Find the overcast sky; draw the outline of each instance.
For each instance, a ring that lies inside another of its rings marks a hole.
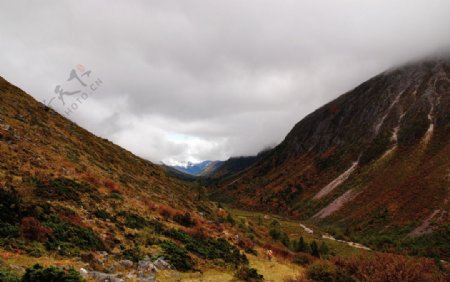
[[[101,0],[69,1],[6,0],[0,2],[0,75],[29,93],[39,101],[44,101],[64,115],[68,106],[79,103],[69,117],[81,126],[130,150],[138,155],[158,163],[162,161],[173,164],[185,161],[224,160],[231,156],[255,154],[266,147],[278,144],[298,121],[307,114],[385,69],[450,47],[450,0],[319,1],[282,0],[160,1]],[[68,81],[72,68],[79,75],[89,69],[91,73],[80,78],[88,87],[84,87],[75,79]],[[57,85],[65,91],[83,91],[72,96],[63,95],[65,107],[55,91]],[[82,92],[88,94],[87,100],[80,99]],[[97,85],[93,82],[99,78],[103,82]]]

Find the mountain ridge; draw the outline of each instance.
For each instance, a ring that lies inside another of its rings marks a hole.
[[[250,169],[235,177],[224,181],[212,190],[214,200],[223,200],[250,209],[271,211],[311,221],[336,230],[346,230],[346,236],[357,238],[372,232],[393,236],[399,240],[413,234],[417,228],[426,229],[421,235],[431,235],[437,230],[442,230],[450,221],[448,199],[450,157],[450,60],[446,58],[412,63],[383,72],[316,110],[297,123],[280,145],[268,152],[264,158],[256,162]],[[406,226],[401,234],[395,234],[399,228]],[[422,226],[429,217],[428,229]],[[441,248],[437,253],[447,251]]]

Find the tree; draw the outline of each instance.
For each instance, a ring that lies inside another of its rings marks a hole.
[[[325,255],[327,255],[329,252],[329,247],[324,243],[326,242],[322,242],[319,248],[319,250],[320,254]]]
[[[308,252],[309,248],[308,249],[308,245],[304,240],[303,236],[301,236],[297,244],[296,249],[297,252]]]
[[[311,255],[315,257],[320,258],[320,252],[317,244],[316,241],[314,241],[310,244],[311,254]]]
[[[235,225],[235,221],[229,212],[226,218],[226,222],[230,223],[231,225]]]
[[[281,227],[281,224],[275,219],[270,223],[270,227],[274,229],[277,229]]]

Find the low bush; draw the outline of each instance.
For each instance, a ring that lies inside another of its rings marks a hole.
[[[178,246],[174,243],[169,241],[166,241],[162,242],[161,246],[164,252],[165,257],[177,270],[185,272],[193,269],[193,262],[192,260],[185,249]]]
[[[0,246],[6,250],[8,251],[15,252],[18,250],[20,250],[30,256],[35,257],[39,257],[43,256],[46,252],[46,248],[45,247],[42,243],[35,241],[30,242],[19,238],[12,239],[8,238],[10,239],[0,239]]]
[[[76,203],[81,203],[80,194],[83,193],[93,192],[94,190],[90,185],[86,184],[82,184],[70,179],[64,178],[59,178],[46,182],[37,181],[36,186],[35,194],[39,197],[52,200],[72,201]]]
[[[20,199],[16,191],[13,190],[9,191],[0,188],[0,226],[5,223],[13,224],[19,222],[19,217],[21,204]]]
[[[123,217],[125,220],[125,226],[126,226],[133,229],[142,229],[147,226],[148,223],[146,219],[138,215],[133,213],[127,212],[122,211],[117,215]]]
[[[196,225],[196,223],[192,218],[190,213],[187,212],[183,214],[179,213],[178,213],[173,217],[174,221],[183,226],[188,227],[192,227]]]
[[[84,250],[105,250],[105,247],[102,242],[94,232],[90,229],[79,226],[62,220],[52,215],[49,219],[42,224],[50,228],[54,231],[50,236],[46,244],[49,250],[58,250],[67,255],[75,255],[77,250],[81,249]]]
[[[264,279],[263,275],[258,274],[257,270],[253,268],[250,268],[245,266],[240,268],[239,268],[235,275],[235,277],[244,281],[251,282],[260,282],[264,280]]]
[[[21,228],[22,236],[27,239],[33,241],[45,242],[49,236],[53,233],[53,230],[49,228],[42,225],[36,218],[32,217],[26,217],[21,220]]]
[[[136,263],[144,258],[144,255],[140,248],[137,246],[133,247],[135,248],[128,249],[122,252],[124,259],[132,261]]]
[[[37,264],[32,267],[27,269],[24,275],[21,280],[21,282],[83,282],[84,280],[77,271],[72,268],[66,270],[59,268],[53,267],[45,268]]]
[[[221,259],[228,263],[231,263],[236,265],[247,264],[248,262],[247,257],[240,253],[239,249],[234,246],[230,245],[225,239],[220,238],[216,240],[211,238],[201,239],[197,239],[192,237],[186,233],[180,230],[170,229],[163,234],[174,239],[180,241],[184,244],[186,249],[191,252],[202,258],[209,259]]]
[[[323,282],[331,282],[335,281],[336,273],[336,267],[331,263],[326,261],[320,260],[319,260],[311,264],[307,269],[307,277],[312,280],[314,281]]]
[[[21,234],[19,225],[17,225],[6,223],[2,223],[0,220],[0,238],[7,238],[5,239],[12,238],[16,238],[20,236],[20,234]]]
[[[299,265],[303,266],[307,266],[313,263],[316,259],[316,258],[306,253],[297,253],[299,254],[295,255],[293,262]]]
[[[19,276],[16,274],[6,269],[0,268],[0,281],[3,282],[19,282],[20,280]]]
[[[333,263],[343,272],[348,276],[352,276],[358,281],[416,281],[450,281],[450,274],[446,272],[442,272],[434,260],[422,258],[414,258],[397,255],[382,253],[369,256],[357,256],[349,258],[336,258]]]
[[[105,220],[110,219],[112,219],[112,217],[107,211],[101,210],[99,209],[94,212],[94,215],[99,219]]]

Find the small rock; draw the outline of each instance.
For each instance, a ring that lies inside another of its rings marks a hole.
[[[161,270],[165,270],[172,269],[172,267],[169,263],[165,261],[163,257],[160,257],[162,258],[158,258],[154,263],[154,267],[155,265],[157,269]]]
[[[121,263],[119,264],[126,268],[132,268],[134,264],[132,261],[128,260],[122,260],[118,263]]]
[[[10,268],[15,271],[17,272],[24,273],[25,271],[25,269],[23,267],[15,265],[11,264],[13,265],[10,265]]]
[[[85,269],[84,268],[80,268],[79,273],[80,271],[80,275],[84,278],[87,278],[89,276],[89,272]]]
[[[94,280],[100,282],[124,282],[124,280],[120,278],[119,278],[117,274],[110,274],[94,271],[90,272],[89,271],[89,276]]]

